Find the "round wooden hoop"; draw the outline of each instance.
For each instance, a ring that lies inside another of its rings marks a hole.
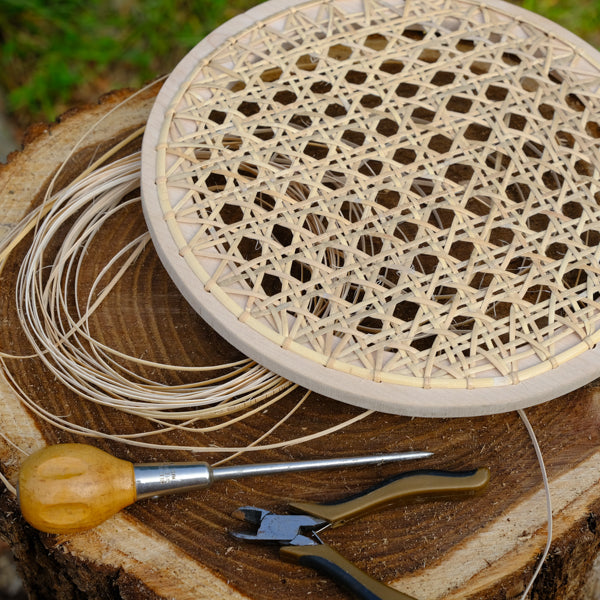
[[[225,24],[195,47],[173,72],[160,93],[149,120],[143,148],[142,189],[145,215],[159,254],[182,293],[208,323],[253,359],[295,382],[342,401],[387,412],[419,416],[460,416],[488,414],[534,405],[567,392],[595,378],[600,316],[596,310],[595,221],[593,173],[600,167],[597,144],[591,147],[589,161],[560,148],[576,146],[571,119],[542,145],[531,129],[540,122],[560,123],[558,102],[540,100],[551,86],[581,123],[591,142],[597,137],[589,107],[598,99],[600,54],[553,23],[504,2],[435,2],[419,15],[419,3],[411,3],[411,17],[402,16],[405,3],[394,4],[411,52],[379,55],[388,44],[389,31],[353,35],[359,14],[366,24],[381,6],[376,2],[278,2],[272,0]],[[393,147],[395,153],[382,170],[397,186],[385,181],[371,143],[355,165],[362,175],[347,186],[348,172],[333,171],[340,159],[313,166],[332,150],[353,161],[370,130],[383,147],[405,131],[402,111],[361,101],[370,111],[357,135],[344,113],[322,106],[329,120],[346,119],[334,144],[326,145],[314,130],[315,114],[301,105],[307,88],[322,96],[332,72],[349,83],[356,98],[344,88],[341,104],[354,102],[373,87],[361,86],[371,75],[369,57],[375,54],[381,71],[395,76],[396,95],[414,110],[410,127],[419,131],[424,147]],[[431,13],[455,39],[454,68],[460,72],[457,54],[482,81],[476,94],[442,62],[427,70],[440,59]],[[498,60],[505,62],[534,117],[507,105],[508,92],[490,75],[489,56],[482,50],[503,43]],[[282,135],[258,104],[266,99],[294,113],[280,130],[307,146],[289,146],[270,162],[260,153]],[[284,27],[292,17],[321,36],[327,56],[298,45]],[[409,177],[428,219],[404,213],[392,196]],[[477,110],[492,105],[502,133],[518,131],[512,142],[496,138],[489,144]],[[294,55],[293,67],[302,77],[286,80],[290,64],[274,65],[274,49],[262,42],[262,33],[280,37],[281,48]],[[496,173],[493,185],[477,186],[478,166],[463,157],[472,143],[487,154],[481,165]],[[342,202],[362,180],[370,212],[357,215]],[[485,40],[459,28],[464,21],[480,20],[482,32],[490,14],[499,20]],[[290,193],[272,182],[290,178],[297,155],[307,174]],[[509,48],[505,41],[526,43],[531,32],[552,42],[550,50]],[[379,259],[394,255],[400,245],[409,247],[410,265],[393,270]],[[426,74],[429,93],[416,97],[408,63],[416,56],[421,84]],[[425,102],[432,96],[443,99],[446,118],[441,124]],[[310,185],[314,179],[326,205],[338,200],[335,210],[322,214]],[[265,219],[248,234],[247,224],[258,210],[277,215]],[[453,152],[449,131],[464,122],[461,143]],[[231,158],[252,132],[256,144],[240,158]],[[314,244],[313,261],[298,268],[303,249]],[[426,241],[402,227],[407,223],[429,232]],[[509,180],[509,166],[518,159],[522,174]],[[353,266],[361,257],[365,264],[357,283]],[[262,263],[263,246],[280,252]],[[519,251],[514,232],[531,243]],[[348,154],[340,134],[353,134]],[[348,280],[341,280],[336,271],[352,271]],[[349,63],[341,75],[334,69],[345,60]],[[537,63],[529,71],[521,66],[527,59]],[[297,211],[294,223],[279,217]],[[474,213],[477,236],[467,223]],[[555,227],[557,239],[544,237]],[[558,243],[568,248],[563,260]],[[427,152],[438,156],[430,164]],[[526,169],[535,162],[536,174]]]

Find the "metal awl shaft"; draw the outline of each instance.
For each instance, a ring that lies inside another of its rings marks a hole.
[[[310,471],[363,466],[384,464],[390,462],[394,462],[426,458],[434,453],[421,451],[407,452],[365,456],[310,460],[304,461],[269,463],[265,464],[218,467],[213,469],[213,481],[251,476],[267,475],[303,471]]]
[[[177,492],[181,492],[208,487],[215,481],[245,477],[280,474],[302,471],[310,471],[376,465],[381,465],[386,463],[427,458],[434,453],[423,451],[408,451],[404,452],[363,456],[313,460],[219,467],[214,468],[206,463],[151,463],[134,465],[137,499]]]

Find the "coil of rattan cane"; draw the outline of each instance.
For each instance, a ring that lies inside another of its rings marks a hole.
[[[157,100],[144,141],[143,193],[145,214],[160,254],[179,287],[199,312],[219,331],[256,360],[299,383],[345,401],[392,412],[434,416],[498,412],[546,400],[597,376],[595,346],[600,336],[600,185],[600,60],[597,52],[558,26],[506,3],[454,0],[320,1],[299,4],[268,2],[225,25],[199,44],[174,71]]]

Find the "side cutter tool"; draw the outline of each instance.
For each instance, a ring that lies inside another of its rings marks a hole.
[[[395,477],[354,497],[330,504],[317,504],[301,502],[290,503],[290,508],[298,514],[282,515],[251,506],[241,507],[234,512],[234,516],[254,526],[254,533],[230,532],[235,538],[255,542],[280,544],[280,557],[313,569],[332,578],[335,582],[361,600],[415,600],[414,598],[370,577],[320,539],[319,533],[328,527],[337,526],[348,520],[399,500],[432,496],[443,497],[476,493],[484,489],[489,480],[489,470],[484,468],[471,471],[455,472],[426,470],[409,472]]]

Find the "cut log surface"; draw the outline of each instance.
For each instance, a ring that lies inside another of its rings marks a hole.
[[[227,531],[241,526],[231,513],[240,506],[253,505],[282,513],[291,501],[328,502],[357,493],[398,472],[418,468],[461,470],[484,466],[491,468],[491,483],[482,495],[460,499],[443,499],[388,507],[322,534],[326,541],[368,574],[422,600],[503,600],[520,597],[546,542],[546,512],[542,481],[534,449],[516,412],[476,418],[414,419],[377,412],[336,434],[286,449],[247,453],[236,460],[241,463],[307,459],[416,449],[433,451],[435,456],[417,464],[268,477],[221,482],[204,491],[141,501],[88,532],[67,536],[40,534],[22,520],[15,497],[6,489],[1,494],[0,535],[11,544],[31,599],[144,599],[194,600],[224,598],[262,600],[347,597],[333,582],[303,567],[280,561],[277,547],[247,544],[232,538]],[[600,390],[595,384],[527,411],[546,461],[554,508],[554,538],[551,552],[533,589],[531,598],[565,600],[581,598],[600,544]],[[92,318],[93,334],[108,344],[135,355],[182,364],[218,364],[241,357],[239,352],[211,330],[185,302],[167,275],[150,245]],[[85,139],[58,180],[60,186],[78,174],[96,155],[145,123],[156,89],[132,97],[126,105],[110,113],[129,93],[114,93],[96,105],[67,114],[57,125],[33,129],[22,152],[15,153],[0,171],[0,235],[4,235],[39,201],[51,178],[78,140],[102,117],[109,115]],[[131,462],[213,460],[220,458],[169,450],[152,450],[94,438],[78,437],[52,427],[24,408],[6,378],[0,380],[0,455],[3,474],[14,483],[24,454],[50,444],[76,441],[91,443]],[[135,432],[148,425],[132,417],[87,403],[59,385],[38,360],[7,360],[6,367],[14,381],[47,410],[109,433]],[[182,432],[156,435],[152,441],[183,445],[245,445],[276,423],[305,392],[299,389],[269,409],[224,430],[198,435]],[[268,441],[288,439],[333,425],[360,413],[359,409],[314,394]],[[15,314],[13,289],[24,247],[17,250],[0,276],[0,350],[17,353],[28,351]],[[88,254],[82,285],[90,284],[113,248],[146,229],[141,209],[132,207],[127,216],[112,223]]]

